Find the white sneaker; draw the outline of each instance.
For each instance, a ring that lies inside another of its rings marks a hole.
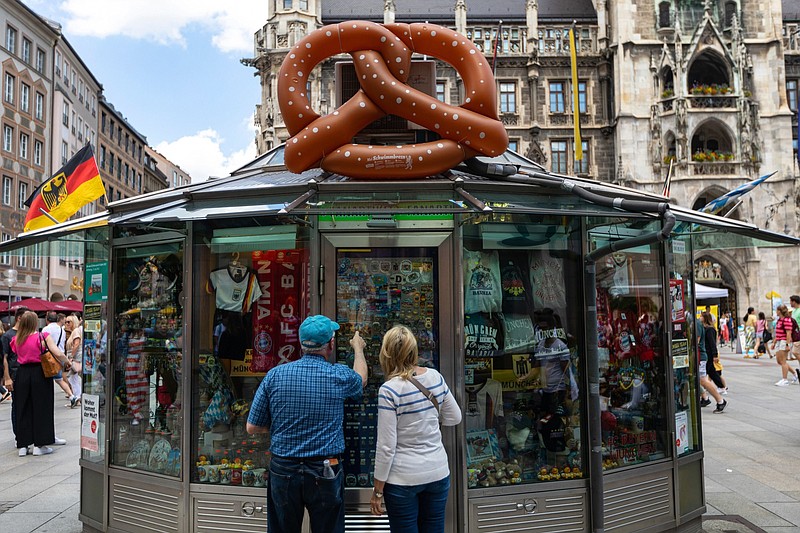
[[[67,443],[66,439],[60,438],[56,436],[53,444],[56,445],[66,445]]]
[[[791,385],[789,381],[785,379],[782,379],[775,383],[776,386],[783,387]]]
[[[47,446],[42,446],[44,447],[34,447],[32,455],[37,456],[45,455],[53,453],[53,449]]]
[[[22,448],[18,448],[18,454],[21,458],[22,457],[26,456],[28,452],[28,448],[26,447],[20,447]]]

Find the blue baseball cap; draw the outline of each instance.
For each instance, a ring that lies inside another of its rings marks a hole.
[[[302,347],[310,349],[320,348],[329,342],[333,336],[335,331],[340,329],[339,324],[330,320],[328,317],[321,315],[313,315],[304,320],[299,329],[300,343]]]

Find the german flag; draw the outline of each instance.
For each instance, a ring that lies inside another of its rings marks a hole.
[[[91,145],[87,144],[71,159],[48,180],[41,184],[26,201],[25,205],[29,207],[26,217],[23,232],[31,231],[63,222],[76,213],[83,207],[105,194],[105,188],[100,176]]]

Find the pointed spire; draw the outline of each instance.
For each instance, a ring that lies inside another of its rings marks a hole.
[[[455,11],[455,21],[456,31],[464,36],[466,34],[467,18],[467,6],[465,0],[456,0],[454,11]]]
[[[395,19],[396,11],[396,6],[394,0],[384,0],[384,24],[389,24],[394,23]]]

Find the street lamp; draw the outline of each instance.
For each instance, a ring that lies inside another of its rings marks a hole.
[[[16,284],[18,277],[18,270],[11,268],[5,271],[5,280],[8,286],[8,306],[9,326],[11,326],[11,292],[12,286]]]

